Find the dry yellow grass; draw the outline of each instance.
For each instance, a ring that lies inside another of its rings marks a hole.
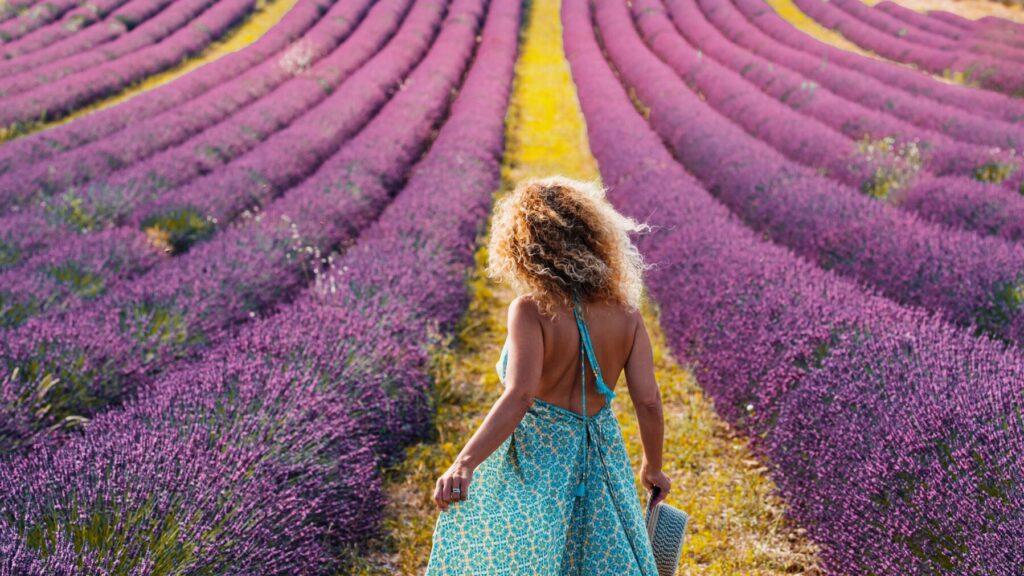
[[[88,105],[58,120],[27,125],[16,130],[0,129],[0,142],[16,137],[67,123],[77,118],[118,104],[140,93],[172,81],[201,66],[247,46],[258,39],[269,30],[296,4],[297,0],[259,0],[253,12],[242,22],[230,30],[221,38],[212,43],[200,53],[163,72],[149,77],[117,94]]]
[[[656,365],[666,407],[666,467],[676,487],[669,501],[691,513],[692,521],[680,570],[680,574],[725,575],[741,574],[762,575],[815,573],[815,550],[787,525],[765,469],[751,456],[743,439],[735,437],[716,415],[690,373],[674,362],[668,352],[654,312],[648,305],[645,316],[655,344]],[[356,575],[421,574],[429,556],[432,532],[438,514],[430,497],[436,477],[446,469],[499,395],[501,385],[494,368],[504,340],[506,308],[514,294],[485,278],[486,249],[477,252],[477,268],[469,287],[474,299],[451,345],[435,354],[436,440],[410,447],[404,462],[386,473],[389,498],[385,538],[373,544],[373,550],[357,561]],[[587,146],[586,130],[562,47],[558,2],[534,2],[528,14],[506,130],[507,148],[504,161],[502,195],[522,178],[557,173],[580,179],[599,179],[597,165]],[[620,394],[615,405],[635,467],[639,467],[641,448],[635,417],[627,395]]]

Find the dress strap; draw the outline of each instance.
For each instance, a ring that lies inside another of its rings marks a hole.
[[[593,349],[593,345],[588,328],[582,316],[582,307],[577,293],[574,289],[573,294],[573,311],[579,330],[583,348],[589,361],[591,368],[595,372],[597,390],[606,397],[606,401],[610,403],[615,396],[614,391],[607,387],[605,383]]]
[[[610,403],[615,394],[605,384],[592,347],[589,331],[583,318],[581,304],[575,288],[572,295],[573,299],[573,311],[580,334],[581,407],[582,411],[582,425],[583,429],[581,442],[583,447],[583,470],[580,481],[576,487],[575,496],[580,497],[585,496],[586,478],[588,469],[589,439],[588,415],[586,405],[586,367],[585,358],[589,360],[590,365],[595,374],[597,388],[606,398],[606,402]]]
[[[575,495],[579,497],[585,496],[585,487],[588,464],[588,440],[589,434],[587,408],[586,407],[586,391],[585,384],[586,378],[584,356],[584,348],[581,342],[580,355],[581,389],[582,433],[581,441],[583,454],[583,468],[580,480],[576,488]]]

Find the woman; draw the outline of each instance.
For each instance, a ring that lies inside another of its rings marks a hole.
[[[435,529],[427,576],[457,574],[547,575],[562,574],[658,576],[621,430],[609,405],[619,374],[625,371],[628,390],[637,413],[644,452],[640,478],[647,489],[658,488],[656,503],[668,494],[671,480],[662,472],[663,418],[659,390],[654,376],[651,344],[638,309],[645,263],[627,235],[647,228],[613,210],[599,185],[557,177],[523,182],[496,206],[489,252],[489,275],[512,283],[520,295],[509,305],[508,334],[497,368],[506,389],[449,469],[437,480],[434,498],[441,511]]]

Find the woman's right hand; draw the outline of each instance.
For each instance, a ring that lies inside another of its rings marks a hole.
[[[664,500],[671,488],[671,480],[663,471],[659,470],[655,471],[647,469],[646,465],[642,466],[640,475],[642,483],[647,490],[653,490],[656,485],[659,489],[657,497],[651,503],[651,507]]]

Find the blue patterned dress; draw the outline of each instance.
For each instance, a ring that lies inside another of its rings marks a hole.
[[[615,394],[604,383],[593,352],[590,336],[577,301],[573,309],[581,335],[581,374],[585,355],[596,376],[597,389],[606,397],[606,404],[594,415],[587,417],[584,393],[582,414],[537,399],[509,438],[476,469],[465,500],[453,502],[437,518],[426,576],[467,575],[549,576],[553,575],[622,576],[658,576],[631,466],[619,425],[609,405]],[[508,341],[496,368],[503,383],[508,359]]]

